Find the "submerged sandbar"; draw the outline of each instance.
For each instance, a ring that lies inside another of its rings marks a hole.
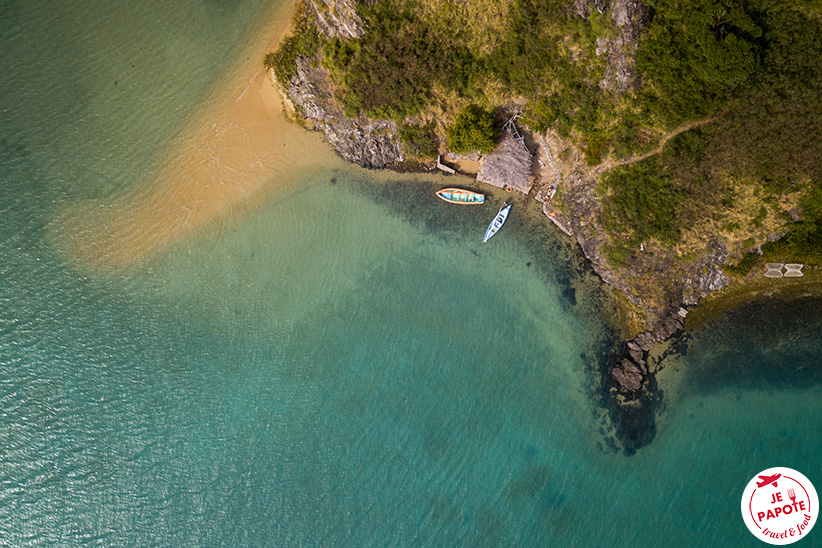
[[[178,239],[240,207],[247,208],[265,191],[280,188],[301,173],[340,162],[330,148],[324,145],[318,135],[306,132],[285,119],[281,98],[262,64],[265,53],[273,49],[288,29],[293,6],[277,10],[270,24],[258,30],[247,49],[241,52],[242,66],[219,84],[195,107],[188,119],[169,141],[152,176],[146,181],[136,182],[133,190],[110,200],[74,204],[64,215],[62,235],[70,255],[96,267],[111,269],[127,267]]]

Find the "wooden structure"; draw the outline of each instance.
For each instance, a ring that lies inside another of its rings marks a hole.
[[[477,181],[490,184],[508,190],[517,190],[526,194],[530,191],[532,184],[531,174],[533,158],[513,124],[509,121],[504,131],[504,136],[497,148],[481,160]]]

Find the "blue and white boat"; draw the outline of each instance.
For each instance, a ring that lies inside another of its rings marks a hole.
[[[484,236],[483,243],[489,239],[499,230],[506,220],[510,210],[511,206],[504,202],[496,216],[490,224]]]

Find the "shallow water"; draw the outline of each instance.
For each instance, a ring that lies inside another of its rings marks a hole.
[[[739,516],[739,498],[750,476],[773,465],[794,467],[820,486],[820,318],[816,303],[749,309],[719,320],[680,342],[664,364],[670,374],[652,443],[631,456],[614,449],[597,379],[603,352],[613,344],[609,300],[571,244],[555,235],[535,205],[517,199],[506,226],[487,245],[479,242],[503,195],[490,194],[488,207],[451,207],[433,196],[433,190],[456,179],[366,172],[326,158],[316,168],[273,179],[252,207],[231,208],[209,225],[123,271],[102,272],[77,260],[60,235],[67,212],[88,211],[147,182],[181,126],[190,122],[255,34],[255,25],[278,6],[258,3],[86,3],[63,8],[29,1],[1,7],[4,126],[0,130],[0,539],[8,546],[636,546],[756,545]],[[819,545],[817,530],[802,545]],[[322,148],[317,136],[300,146]]]

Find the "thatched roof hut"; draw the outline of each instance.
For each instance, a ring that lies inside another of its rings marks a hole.
[[[511,188],[527,194],[531,187],[532,156],[524,144],[507,129],[502,140],[496,149],[481,160],[477,180],[484,183],[488,183],[501,188]]]

